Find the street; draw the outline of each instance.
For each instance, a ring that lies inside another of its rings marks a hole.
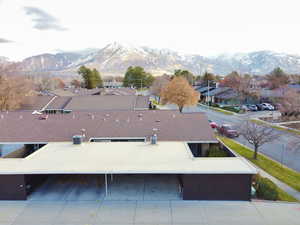
[[[284,131],[274,130],[279,136],[279,138],[271,142],[264,145],[259,148],[259,152],[260,152],[281,163],[288,167],[300,172],[300,151],[293,150],[288,147],[288,143],[292,143],[298,140],[299,142],[299,137],[293,134]],[[238,126],[249,117],[242,115],[226,115],[222,113],[214,111],[202,106],[193,106],[191,107],[187,107],[183,109],[183,112],[206,112],[208,119],[212,120],[218,124],[230,124],[234,126]],[[235,139],[236,141],[249,147],[254,148],[241,136]],[[162,106],[162,109],[177,109],[177,106],[172,105]]]

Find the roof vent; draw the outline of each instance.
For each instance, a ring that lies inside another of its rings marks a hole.
[[[140,112],[140,114],[138,114],[138,117],[142,117],[143,116]]]
[[[48,115],[41,115],[40,117],[39,115],[39,120],[47,120],[48,119]]]
[[[86,136],[86,129],[82,128],[81,131],[82,135],[81,135],[84,139]]]
[[[83,137],[80,135],[74,135],[73,138],[73,144],[76,145],[80,145],[82,142]]]
[[[153,134],[150,139],[151,141],[152,146],[153,145],[157,144],[157,135],[155,134]]]

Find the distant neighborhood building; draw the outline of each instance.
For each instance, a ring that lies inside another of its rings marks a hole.
[[[147,110],[149,107],[149,96],[127,95],[85,95],[81,96],[75,96],[71,97],[63,96],[65,97],[53,96],[42,96],[28,97],[27,103],[23,105],[18,111],[27,110],[37,111],[41,112],[50,113],[60,113],[69,112],[73,110]]]

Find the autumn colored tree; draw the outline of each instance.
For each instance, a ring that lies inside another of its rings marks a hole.
[[[81,82],[79,80],[75,79],[74,78],[71,82],[71,86],[72,85],[76,88],[80,88],[81,86]]]
[[[55,78],[56,86],[57,88],[62,89],[66,87],[66,85],[64,81],[60,78],[56,77],[58,78]]]
[[[274,89],[287,85],[289,82],[289,77],[281,68],[277,67],[271,73],[266,76],[267,82],[268,80],[269,87],[270,89]]]
[[[158,102],[160,102],[161,93],[163,89],[170,81],[171,80],[167,78],[169,77],[163,76],[158,76],[160,77],[155,77],[154,82],[153,82],[151,87],[150,88],[151,93],[155,95],[156,96],[158,96]]]
[[[182,111],[185,106],[196,105],[198,101],[200,96],[199,92],[195,91],[193,87],[191,87],[187,80],[182,76],[177,76],[172,79],[163,89],[161,93],[161,96],[163,103],[169,103],[176,104],[178,107],[180,112],[183,112]]]
[[[33,82],[27,78],[19,76],[6,76],[2,75],[1,77],[0,75],[0,109],[1,111],[12,110],[18,109],[24,102],[27,96],[34,96],[35,94]]]
[[[251,76],[246,74],[247,75],[242,75],[235,71],[233,71],[233,72],[227,75],[220,83],[220,85],[225,87],[229,87],[236,91],[238,94],[239,99],[243,102],[249,96],[255,96],[259,95],[252,89]]]

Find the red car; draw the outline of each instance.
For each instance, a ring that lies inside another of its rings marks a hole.
[[[226,124],[221,125],[223,126],[218,127],[218,131],[220,134],[230,138],[234,138],[239,136],[239,135],[238,131],[233,128],[231,127],[233,126]]]
[[[218,128],[218,124],[217,123],[210,120],[209,121],[209,125],[212,126],[210,127],[214,129]]]

